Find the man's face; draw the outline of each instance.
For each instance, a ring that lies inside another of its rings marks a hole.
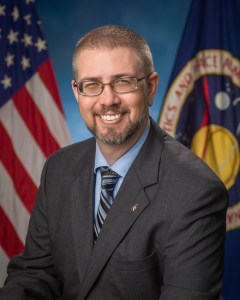
[[[122,94],[118,94],[113,91],[109,85],[105,86],[102,94],[93,97],[78,95],[76,86],[72,88],[79,105],[80,112],[88,128],[98,140],[106,144],[121,144],[129,140],[137,140],[146,126],[148,113],[148,105],[152,104],[153,98],[152,91],[149,93],[150,79],[146,78],[139,82],[139,88],[133,92]],[[108,83],[114,79],[129,76],[139,78],[147,75],[141,70],[139,61],[134,50],[127,48],[120,47],[113,49],[86,49],[81,52],[76,60],[78,73],[77,81],[87,80],[100,81],[103,83]]]

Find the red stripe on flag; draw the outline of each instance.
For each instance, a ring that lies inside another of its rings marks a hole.
[[[8,172],[12,178],[17,193],[27,209],[31,213],[33,208],[35,197],[36,197],[37,189],[24,167],[16,155],[14,150],[10,139],[8,134],[0,122],[0,131],[1,141],[3,146],[0,147],[0,159],[3,163]]]
[[[203,117],[201,125],[201,128],[209,124],[210,118],[210,110],[209,106],[210,100],[209,91],[208,80],[206,76],[205,76],[201,79],[203,79],[203,90],[204,96],[205,108]]]
[[[63,115],[64,115],[59,93],[56,82],[55,76],[53,72],[52,66],[50,60],[48,59],[39,67],[38,71],[39,75],[43,82],[45,86],[46,86],[50,93],[57,106]]]
[[[201,129],[203,127],[209,125],[210,120],[210,109],[209,105],[210,101],[209,90],[208,81],[206,76],[203,76],[203,90],[204,96],[205,108],[203,117],[201,125]],[[206,153],[209,140],[210,130],[209,126],[207,128],[207,130],[204,142],[202,149],[202,153],[200,157],[204,160],[205,158]]]
[[[15,105],[20,114],[24,120],[33,137],[36,141],[45,155],[47,157],[54,152],[60,148],[59,144],[58,144],[53,136],[49,130],[41,113],[35,104],[32,100],[31,96],[25,87],[22,87],[18,92],[14,94],[13,99]]]
[[[6,253],[9,257],[10,258],[19,253],[23,252],[24,248],[24,246],[20,240],[13,226],[6,215],[2,208],[0,206],[0,218],[1,222],[0,231],[0,243],[2,247]]]

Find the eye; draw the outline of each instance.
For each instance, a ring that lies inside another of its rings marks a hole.
[[[87,90],[91,89],[95,89],[99,87],[100,85],[100,83],[98,82],[83,82],[83,89],[89,89]]]
[[[121,86],[124,85],[130,85],[131,83],[131,79],[129,78],[119,78],[121,79],[117,79],[115,82],[115,85]]]

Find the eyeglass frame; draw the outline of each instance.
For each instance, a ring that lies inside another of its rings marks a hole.
[[[106,85],[110,85],[111,88],[114,93],[119,94],[123,94],[130,93],[138,89],[138,82],[144,79],[145,78],[149,77],[152,74],[148,74],[140,78],[138,78],[131,76],[121,77],[114,79],[108,83],[102,83],[101,81],[95,80],[97,81],[91,80],[83,80],[78,82],[74,81],[73,86],[76,87],[77,87],[78,94],[82,96],[92,97],[101,95]],[[114,82],[115,82],[122,79],[128,79],[128,78],[137,80],[136,81],[135,87],[133,90],[126,92],[118,92],[114,90]],[[101,91],[99,94],[95,94],[91,95],[85,94],[81,92],[80,93],[79,84],[83,83],[84,82],[93,82],[100,83],[101,85]]]

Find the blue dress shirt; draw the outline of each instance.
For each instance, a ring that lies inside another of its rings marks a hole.
[[[95,206],[94,215],[94,219],[96,216],[100,200],[101,184],[101,178],[100,167],[103,166],[107,166],[120,175],[120,177],[115,187],[114,192],[114,197],[115,197],[123,181],[126,174],[132,163],[138,154],[144,143],[148,135],[150,128],[150,121],[148,121],[148,123],[143,133],[135,145],[131,148],[111,166],[109,164],[101,152],[96,142],[96,149],[95,162],[94,171],[96,175],[95,192],[95,201],[94,208]]]

